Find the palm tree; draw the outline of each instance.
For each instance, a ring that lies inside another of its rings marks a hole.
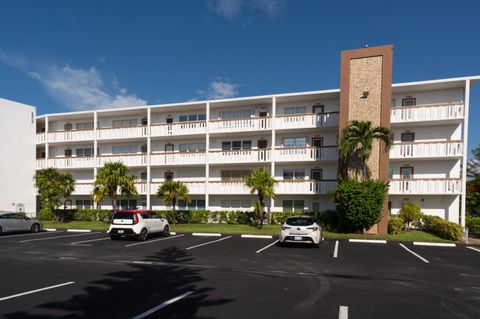
[[[75,190],[75,180],[72,174],[68,173],[63,173],[65,174],[60,174],[59,179],[59,181],[61,189],[61,194],[64,199],[64,209],[66,209],[66,200]]]
[[[359,121],[355,120],[350,122],[342,131],[340,145],[340,158],[344,168],[344,179],[348,178],[348,168],[354,168],[358,179],[358,173],[361,172],[363,181],[369,178],[370,172],[366,163],[371,154],[375,139],[385,144],[385,152],[388,152],[393,142],[392,134],[390,129],[381,126],[373,127],[371,121]]]
[[[157,189],[157,196],[164,199],[162,200],[167,204],[172,204],[172,211],[173,225],[176,226],[176,205],[179,200],[184,200],[190,203],[191,201],[188,188],[185,184],[179,181],[166,181]]]
[[[34,183],[41,200],[43,206],[48,209],[52,211],[60,204],[61,191],[60,186],[60,178],[61,174],[59,172],[56,168],[50,167],[51,168],[42,169],[35,172],[34,179]]]
[[[274,187],[276,183],[274,179],[266,169],[257,169],[252,171],[245,181],[245,186],[250,188],[252,194],[257,193],[257,200],[255,204],[256,212],[257,210],[260,219],[260,223],[259,228],[262,228],[263,226],[265,207],[265,199],[275,199],[275,191]]]
[[[105,198],[111,198],[113,211],[117,209],[116,200],[119,192],[121,196],[132,197],[137,196],[138,192],[135,185],[137,178],[132,175],[127,175],[129,168],[121,162],[110,162],[105,163],[103,168],[98,173],[94,182],[93,197],[96,203],[100,203]]]

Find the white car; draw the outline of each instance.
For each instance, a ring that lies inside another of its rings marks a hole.
[[[169,225],[167,220],[160,217],[154,211],[144,210],[119,210],[114,213],[108,233],[109,233],[112,240],[116,240],[123,237],[136,238],[142,241],[146,240],[150,234],[160,233],[164,235],[169,235]]]
[[[282,226],[279,241],[281,243],[285,243],[289,242],[294,243],[302,243],[313,244],[318,245],[323,239],[323,231],[321,227],[316,223],[312,217],[306,216],[292,216],[287,219]]]

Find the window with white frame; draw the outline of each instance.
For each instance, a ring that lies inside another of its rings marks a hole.
[[[251,171],[249,170],[222,170],[221,173],[221,179],[222,181],[231,182],[241,182],[243,181],[250,175]]]
[[[282,141],[282,145],[285,147],[299,147],[306,146],[307,144],[307,138],[305,137],[290,137],[286,138],[283,138]]]
[[[112,154],[128,154],[137,153],[137,145],[124,145],[120,146],[112,146]]]
[[[314,202],[312,202],[312,212],[318,212],[322,211],[320,209],[320,202],[316,201]]]
[[[286,180],[304,180],[305,178],[305,170],[301,169],[289,169],[283,171],[283,179]]]
[[[255,113],[254,110],[246,110],[242,111],[229,111],[221,112],[221,114],[220,115],[222,120],[227,120],[244,119],[248,119],[254,116]]]
[[[190,203],[187,203],[189,202],[183,200],[179,200],[178,205],[178,209],[181,210],[204,210],[205,208],[205,200],[199,199],[192,199]]]
[[[202,113],[203,114],[187,114],[179,115],[179,122],[188,122],[201,121],[205,121],[206,119],[206,114]]]
[[[78,157],[89,157],[94,156],[94,148],[76,148],[75,151],[75,155]]]
[[[77,209],[91,209],[92,207],[92,200],[88,199],[78,199],[75,201],[75,205]]]
[[[222,144],[222,150],[238,150],[251,149],[252,147],[252,141],[250,140],[245,140],[243,141],[223,141]]]
[[[121,120],[113,120],[112,123],[112,127],[116,128],[117,127],[122,127],[137,126],[138,124],[138,120],[136,119],[123,119]]]
[[[131,199],[120,199],[122,200],[117,200],[117,207],[120,209],[137,209],[137,200]]]
[[[292,107],[286,107],[284,110],[284,114],[287,115],[301,114],[305,114],[307,111],[307,107],[305,106],[296,106]]]
[[[283,200],[282,202],[283,212],[303,212],[304,210],[304,200]]]
[[[92,122],[80,122],[75,124],[75,129],[78,130],[90,130],[94,129],[94,123]]]
[[[196,152],[205,151],[206,147],[206,144],[204,143],[189,143],[187,144],[179,144],[179,151],[182,152]]]
[[[226,200],[221,200],[221,208],[224,209],[251,209],[251,200],[247,199],[228,199]]]

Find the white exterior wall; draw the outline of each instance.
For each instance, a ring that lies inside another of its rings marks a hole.
[[[3,99],[0,99],[0,144],[2,147],[2,152],[0,152],[0,175],[2,182],[0,185],[0,210],[5,211],[23,211],[30,215],[36,216],[36,191],[34,185],[33,178],[35,171],[35,152],[36,112],[35,107],[30,106]]]

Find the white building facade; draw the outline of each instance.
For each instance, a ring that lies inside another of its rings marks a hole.
[[[243,184],[244,177],[254,168],[267,168],[278,182],[276,188],[277,198],[269,203],[270,211],[319,211],[335,208],[330,192],[337,186],[338,164],[339,109],[339,89],[330,90],[195,102],[145,106],[125,109],[102,110],[44,115],[37,117],[36,152],[36,169],[54,167],[73,174],[77,182],[76,190],[67,203],[70,207],[97,207],[90,197],[95,176],[106,161],[123,161],[139,179],[137,186],[140,196],[136,199],[119,199],[119,206],[125,208],[166,209],[165,205],[154,195],[163,181],[172,179],[184,182],[188,187],[193,199],[191,203],[179,203],[178,209],[251,210],[255,198]],[[403,203],[411,201],[419,203],[424,213],[438,216],[464,225],[469,96],[470,87],[479,77],[462,78],[393,84],[390,120],[395,142],[390,152],[389,173],[390,182],[389,211],[396,214]],[[106,200],[101,208],[112,208]]]

